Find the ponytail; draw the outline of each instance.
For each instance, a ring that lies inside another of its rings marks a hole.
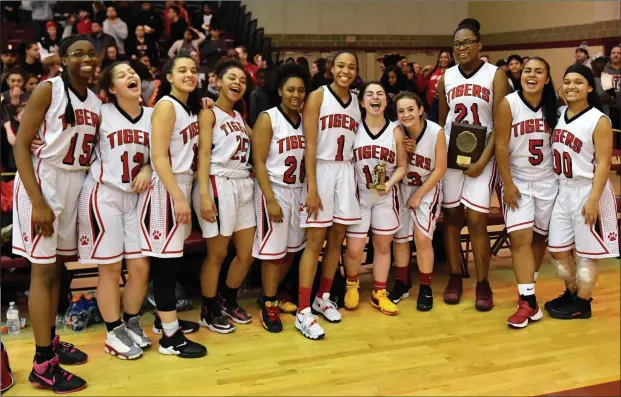
[[[74,110],[69,93],[70,81],[67,68],[63,66],[63,70],[61,74],[61,79],[63,83],[64,87],[65,94],[67,99],[67,104],[64,115],[66,125],[75,125],[75,115]],[[64,39],[60,42],[59,49],[59,55],[63,58],[67,57],[67,52],[70,46],[76,42],[81,41],[89,41],[88,37],[81,35],[76,35],[74,36],[70,36]]]

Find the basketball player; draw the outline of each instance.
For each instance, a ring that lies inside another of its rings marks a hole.
[[[391,262],[390,246],[394,233],[402,227],[399,217],[399,190],[398,185],[405,175],[407,164],[407,157],[403,144],[403,132],[399,126],[385,118],[384,114],[387,104],[387,95],[380,83],[370,82],[362,88],[362,103],[365,115],[355,137],[353,158],[359,195],[361,219],[359,224],[349,226],[347,232],[347,247],[344,260],[347,277],[344,304],[346,309],[355,310],[359,304],[359,273],[369,228],[373,233],[372,243],[374,248],[373,269],[374,283],[371,304],[386,315],[398,315],[398,308],[388,297],[386,285]]]
[[[218,333],[232,333],[236,327],[228,322],[227,317],[237,324],[249,324],[253,318],[237,302],[238,291],[253,261],[252,252],[256,223],[253,199],[254,193],[254,183],[251,177],[250,148],[251,131],[238,111],[232,110],[236,103],[242,99],[246,89],[246,76],[242,65],[235,61],[225,61],[216,66],[218,94],[214,107],[201,111],[199,118],[200,131],[198,179],[194,184],[193,203],[207,247],[207,255],[201,267],[201,286],[203,301],[200,317],[200,325]],[[237,253],[230,267],[225,284],[222,288],[220,301],[217,297],[220,268],[226,257],[231,236]]]
[[[349,93],[349,87],[358,74],[358,61],[356,56],[349,52],[341,52],[336,55],[331,69],[334,79],[330,85],[323,86],[310,94],[303,110],[303,117],[305,141],[305,165],[308,179],[303,187],[300,226],[307,229],[307,243],[300,262],[299,295],[298,313],[296,319],[296,328],[307,338],[315,340],[323,338],[325,334],[311,311],[311,290],[317,268],[317,262],[325,241],[327,240],[326,247],[323,253],[322,276],[318,292],[313,302],[313,310],[322,314],[327,321],[334,323],[341,321],[341,316],[334,302],[330,301],[330,289],[341,255],[341,251],[347,226],[360,223],[360,212],[356,194],[355,170],[352,163],[354,140],[361,121],[360,111],[357,98]]]
[[[304,248],[306,240],[305,229],[300,228],[299,212],[302,187],[305,180],[304,155],[305,143],[302,127],[302,118],[299,112],[305,98],[309,80],[308,69],[299,64],[285,64],[277,70],[278,93],[281,98],[281,104],[260,114],[254,126],[252,145],[254,169],[257,181],[255,188],[255,206],[257,225],[253,249],[253,256],[262,260],[262,282],[264,296],[261,317],[262,326],[270,332],[282,332],[279,303],[276,297],[279,282],[283,279],[290,267],[296,253]]]
[[[462,291],[462,279],[460,269],[461,232],[465,212],[466,224],[471,237],[477,277],[475,308],[480,311],[492,310],[493,304],[492,292],[488,280],[488,275],[490,256],[490,243],[487,228],[487,222],[490,202],[496,179],[496,164],[493,158],[494,150],[493,113],[500,102],[509,92],[508,81],[505,74],[495,66],[480,60],[479,53],[482,48],[479,22],[469,17],[460,23],[454,34],[453,48],[455,61],[460,64],[448,69],[438,84],[439,112],[439,124],[444,126],[448,147],[453,123],[466,123],[485,127],[487,131],[486,146],[478,161],[471,163],[465,171],[448,169],[443,180],[444,233],[447,259],[451,269],[451,273],[448,284],[444,292],[444,301],[448,304],[456,304],[460,302]]]
[[[504,217],[511,244],[511,251],[520,297],[517,310],[508,320],[508,325],[514,328],[524,328],[532,321],[536,321],[544,317],[535,298],[535,281],[545,253],[551,213],[558,191],[558,183],[553,172],[553,162],[550,136],[557,122],[557,100],[550,74],[549,64],[543,58],[533,57],[525,64],[521,72],[521,82],[522,90],[507,95],[500,104],[495,115],[496,146],[495,151],[500,175],[502,179],[502,200]]]
[[[560,182],[559,191],[551,216],[548,249],[552,254],[557,273],[566,285],[566,292],[558,298],[546,303],[545,308],[552,317],[562,319],[591,318],[591,298],[597,275],[597,263],[599,259],[619,256],[616,203],[612,186],[607,177],[610,169],[612,148],[612,129],[610,119],[601,112],[595,88],[594,76],[589,68],[583,65],[572,65],[565,72],[562,87],[568,106],[561,109],[558,123],[552,135],[553,164],[555,173]],[[576,264],[572,260],[572,248],[576,254]]]
[[[96,66],[96,56],[93,46],[85,36],[71,36],[61,43],[59,51],[63,64],[63,73],[38,85],[27,103],[14,147],[15,160],[18,171],[16,176],[13,200],[13,253],[22,256],[32,263],[29,303],[29,312],[33,327],[36,346],[33,368],[28,379],[34,385],[49,389],[57,393],[68,393],[80,390],[87,386],[85,380],[61,368],[60,364],[81,364],[87,360],[87,355],[68,343],[60,342],[55,332],[55,319],[59,301],[60,273],[69,256],[77,254],[77,205],[95,138],[101,102],[87,86]],[[44,144],[32,155],[30,151],[30,144],[38,134]]]
[[[409,266],[412,256],[410,241],[415,240],[420,284],[417,302],[417,311],[430,311],[433,306],[433,296],[431,286],[434,262],[434,253],[432,243],[442,200],[442,179],[446,171],[446,138],[442,127],[424,117],[424,105],[420,97],[413,93],[405,92],[397,95],[396,102],[398,120],[405,132],[404,146],[408,154],[407,173],[401,184],[401,206],[400,219],[403,226],[395,235],[393,249],[395,259],[396,275],[395,284],[388,297],[395,303],[408,296],[411,285],[409,277]]]
[[[183,257],[184,241],[191,229],[191,214],[190,205],[192,184],[196,167],[198,147],[198,128],[197,115],[201,107],[197,88],[197,65],[188,55],[177,55],[167,62],[163,69],[163,79],[157,95],[157,102],[153,110],[151,120],[151,161],[153,168],[152,183],[150,189],[140,194],[139,205],[141,250],[143,254],[154,258],[151,263],[154,295],[158,317],[161,321],[162,337],[159,342],[159,353],[167,355],[176,355],[182,358],[197,358],[208,354],[205,347],[186,338],[184,334],[198,330],[198,324],[191,322],[180,322],[177,317],[175,292],[178,264],[169,259]]]
[[[98,304],[107,329],[104,351],[123,359],[136,359],[143,355],[142,348],[152,345],[139,324],[141,306],[147,291],[149,280],[149,262],[140,249],[138,217],[138,193],[147,190],[151,182],[151,169],[149,165],[149,137],[152,109],[140,106],[141,80],[130,64],[117,62],[102,71],[100,86],[111,103],[102,104],[94,159],[81,192],[78,208],[79,262],[99,264],[99,272],[97,292]],[[121,275],[123,258],[130,275],[124,289],[123,300],[124,319],[120,319],[120,296],[119,279]]]

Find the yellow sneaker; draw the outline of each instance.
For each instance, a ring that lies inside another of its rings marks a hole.
[[[281,312],[292,314],[290,313],[296,313],[297,309],[297,306],[293,303],[289,301],[279,300],[278,303],[278,307]]]
[[[396,305],[389,299],[387,291],[383,289],[373,293],[372,298],[372,306],[376,307],[383,313],[389,315],[398,315],[399,311]]]
[[[354,310],[358,308],[359,302],[359,281],[358,279],[354,281],[346,280],[346,290],[344,298],[344,305],[347,310]]]

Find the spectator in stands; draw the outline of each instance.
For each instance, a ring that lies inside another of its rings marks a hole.
[[[311,85],[312,87],[312,79],[315,75],[319,74],[322,75],[325,71],[325,62],[326,62],[324,58],[319,58],[312,63],[310,67]]]
[[[57,25],[54,21],[50,21],[46,23],[46,31],[41,39],[39,43],[41,59],[44,60],[53,53],[58,53],[58,46],[60,41],[58,35]]]
[[[107,19],[103,23],[103,29],[104,33],[108,34],[114,38],[116,42],[119,54],[125,54],[124,45],[124,41],[128,35],[128,31],[127,24],[122,20],[118,16],[117,11],[115,6],[108,6],[107,11]]]
[[[296,60],[292,57],[288,57],[285,61],[284,63],[287,64],[295,64],[296,62]]]
[[[78,21],[76,25],[77,33],[81,35],[88,35],[92,34],[92,22],[89,11],[85,9],[80,9],[78,15]]]
[[[116,61],[126,60],[118,51],[116,44],[112,43],[106,47],[104,55],[101,64],[101,68],[104,69],[108,66]]]
[[[20,1],[2,1],[2,14],[3,22],[5,17],[8,22],[19,23],[19,15]]]
[[[134,60],[138,60],[141,56],[146,55],[157,64],[159,54],[156,43],[150,38],[146,36],[145,26],[141,25],[137,25],[135,29],[135,36],[127,40],[126,45],[126,54]]]
[[[211,22],[213,17],[214,17],[211,9],[208,3],[204,2],[202,8],[202,13],[194,20],[193,26],[201,30],[206,34],[209,34]]]
[[[490,60],[489,56],[485,55],[483,55],[480,57],[480,61],[481,60],[487,63],[491,63]]]
[[[65,22],[65,25],[63,30],[62,39],[64,39],[70,36],[75,35],[77,34],[76,23],[77,23],[77,19],[74,13],[69,16]]]
[[[496,63],[496,66],[501,69],[506,73],[507,73],[509,69],[508,66],[507,62],[503,59],[499,59]]]
[[[575,50],[575,64],[580,64],[586,66],[590,68],[590,64],[591,62],[589,58],[588,46],[586,41],[583,41]]]
[[[414,62],[413,61],[412,66],[414,70],[414,72],[417,78],[419,76],[422,74],[422,68],[419,62]]]
[[[169,37],[167,43],[170,48],[177,41],[183,39],[185,33],[188,29],[188,24],[185,18],[181,18],[181,8],[175,5],[171,5],[166,9],[168,10],[169,32]]]
[[[48,21],[54,20],[53,6],[56,4],[56,1],[31,1],[32,13],[32,20],[38,24],[39,28],[38,37],[46,30],[46,25]]]
[[[61,74],[61,59],[58,54],[54,53],[47,57],[43,61],[44,71],[44,75],[41,77],[41,81],[43,81],[57,76]]]
[[[408,64],[408,58],[405,56],[400,56],[400,58],[398,62],[397,61],[397,65],[402,72]]]
[[[177,7],[177,14],[179,18],[185,21],[186,27],[181,31],[184,31],[191,22],[187,10],[181,5],[180,5],[178,1],[166,1],[166,8],[164,11],[164,25],[165,37],[170,37],[170,28],[173,21],[173,17],[170,13],[169,8],[172,7]]]
[[[102,1],[93,1],[92,5],[93,13],[93,22],[97,22],[102,23],[106,18],[106,9]]]
[[[96,20],[91,24],[92,30],[92,34],[88,37],[95,49],[95,52],[100,56],[110,44],[116,43],[115,39],[111,36],[103,32],[103,27],[101,23]]]
[[[136,24],[144,26],[145,32],[146,37],[156,42],[158,41],[163,31],[163,25],[161,15],[152,9],[152,3],[149,1],[142,1],[141,4],[141,11],[137,15],[135,20]]]
[[[603,88],[602,80],[602,76],[604,69],[607,64],[608,60],[603,54],[599,53],[591,57],[591,68],[593,72],[595,84],[595,89],[601,104],[601,110],[604,114],[608,115],[610,111],[609,105],[614,102],[614,98]]]
[[[511,86],[513,91],[522,91],[521,82],[521,72],[523,63],[523,59],[517,54],[514,54],[509,56],[507,60],[508,66],[508,70],[507,74]]]
[[[99,85],[99,81],[102,73],[102,68],[101,66],[97,66],[93,74],[89,80],[88,87],[90,90],[94,92],[97,96],[101,98],[100,95],[102,91]]]
[[[329,85],[333,81],[331,69],[334,61],[334,54],[329,54],[325,59],[321,58],[317,60],[317,66],[318,72],[311,80],[311,91],[313,91],[320,87],[324,85]]]
[[[8,72],[7,80],[8,90],[3,92],[2,93],[2,101],[0,105],[0,118],[3,123],[11,119],[15,113],[16,110],[19,105],[26,103],[29,98],[29,94],[23,91],[24,81],[24,77],[22,72],[19,68],[14,68]]]
[[[3,45],[0,57],[1,59],[0,69],[0,73],[2,76],[0,80],[4,86],[5,81],[6,75],[5,75],[7,71],[12,69],[16,62],[17,58],[17,52],[15,48],[11,43],[7,45]],[[1,88],[5,89],[6,87]]]
[[[240,62],[243,66],[245,71],[250,74],[250,75],[254,83],[256,78],[255,75],[259,68],[256,64],[248,62],[248,52],[247,48],[243,45],[239,45],[234,49],[238,52]],[[291,58],[294,64],[296,61]]]
[[[139,58],[139,62],[146,66],[151,73],[152,77],[157,80],[159,73],[158,69],[154,66],[153,65],[148,55],[143,55]]]
[[[198,51],[201,44],[205,41],[206,37],[202,32],[193,27],[189,27],[184,33],[183,38],[180,40],[175,41],[168,51],[168,56],[172,59],[177,53],[182,51],[187,52],[194,50]],[[195,38],[194,33],[197,37]]]
[[[25,56],[21,66],[26,72],[34,74],[38,77],[42,76],[44,72],[43,66],[40,60],[40,50],[37,42],[26,42],[24,45],[25,52]]]
[[[192,48],[189,52],[186,50],[181,51],[180,53],[188,54],[195,62],[198,68],[197,70],[198,78],[198,83],[197,87],[201,93],[201,98],[205,97],[204,92],[206,91],[208,83],[208,78],[209,68],[205,65],[201,63],[200,55],[199,51],[194,48]]]
[[[7,134],[8,143],[12,146],[15,144],[16,135],[19,128],[19,123],[21,122],[23,111],[25,108],[25,104],[20,104],[17,108],[12,118],[4,123],[4,127]],[[14,164],[14,159],[13,159],[13,164],[12,168],[16,168]]]
[[[260,113],[272,107],[267,89],[267,71],[264,69],[259,69],[256,74],[256,87],[250,95],[248,117],[247,121],[250,127],[253,127]]]
[[[24,89],[26,93],[30,96],[38,84],[39,82],[39,77],[33,74],[27,74],[25,80]]]
[[[212,25],[210,27],[210,35],[209,39],[204,42],[200,49],[201,57],[210,68],[212,68],[217,64],[220,59],[226,52],[226,43],[224,39],[220,37],[220,28],[215,21],[212,21]]]
[[[218,95],[218,89],[216,84],[217,76],[214,70],[210,70],[208,73],[208,83],[206,92],[204,94],[208,97],[215,101],[217,99]]]
[[[295,63],[305,66],[308,70],[309,66],[309,63],[307,59],[305,57],[301,56],[296,59]]]
[[[380,80],[382,87],[384,87],[387,97],[387,106],[385,112],[386,117],[393,121],[396,120],[396,110],[394,104],[395,104],[396,96],[401,92],[409,91],[411,90],[406,77],[403,73],[399,63],[396,65],[391,65],[387,66],[383,75]]]
[[[450,51],[446,50],[443,50],[439,52],[436,64],[433,68],[425,73],[420,69],[420,65],[415,62],[413,66],[417,77],[416,90],[420,93],[425,93],[424,97],[426,110],[429,112],[435,100],[438,81],[448,68],[454,65],[454,62]],[[429,119],[433,121],[437,121],[437,117],[434,119],[430,113]]]
[[[610,107],[610,111],[609,115],[614,129],[621,129],[621,46],[617,45],[612,48],[610,54],[610,61],[604,66],[604,72],[612,77],[612,87],[611,98],[609,102]],[[615,139],[615,148],[621,148],[621,133],[618,132],[614,133]]]

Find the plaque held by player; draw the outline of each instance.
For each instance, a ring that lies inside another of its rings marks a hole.
[[[373,173],[373,178],[375,183],[372,183],[368,186],[372,189],[380,191],[387,191],[387,186],[385,185],[386,179],[386,163],[380,163],[374,168]]]
[[[458,123],[456,122],[452,124],[448,151],[447,156],[447,166],[451,169],[455,169],[463,171],[467,169],[469,165],[478,161],[485,147],[486,143],[487,128],[483,126],[478,126],[465,123]]]

